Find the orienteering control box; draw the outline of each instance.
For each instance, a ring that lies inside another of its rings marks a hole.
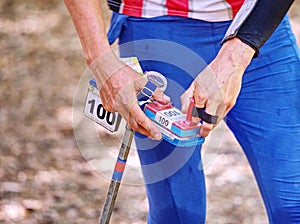
[[[145,114],[157,127],[160,131],[164,139],[173,145],[185,147],[198,145],[203,143],[205,139],[199,136],[200,131],[201,123],[196,124],[191,121],[191,117],[194,110],[189,109],[194,107],[192,100],[188,111],[188,115],[182,113],[178,108],[174,107],[171,103],[167,104],[162,104],[156,101],[149,100],[143,105]],[[105,110],[102,104],[98,91],[95,80],[91,79],[89,83],[88,93],[86,99],[84,111],[84,115],[102,126],[111,132],[115,132],[118,131],[121,119],[121,115],[116,112],[109,112]]]
[[[204,138],[200,136],[201,123],[200,122],[196,124],[192,122],[192,116],[200,117],[203,121],[215,124],[217,121],[218,116],[213,116],[206,113],[204,108],[196,108],[194,100],[192,97],[187,114],[183,114],[178,108],[174,107],[171,103],[167,104],[161,104],[150,99],[145,102],[140,102],[143,106],[145,114],[157,127],[160,131],[162,133],[163,139],[176,146],[180,146],[184,147],[200,145],[204,142]],[[102,126],[112,132],[118,131],[121,119],[121,115],[116,112],[109,112],[105,110],[102,104],[95,80],[91,79],[89,83],[88,93],[86,99],[84,111],[84,115]],[[131,58],[134,66],[136,66],[138,62],[133,58]],[[134,69],[140,73],[141,73],[141,69],[139,68]]]

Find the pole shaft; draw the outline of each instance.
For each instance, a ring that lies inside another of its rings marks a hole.
[[[120,148],[114,171],[112,177],[104,206],[102,212],[99,224],[109,224],[110,220],[113,210],[117,196],[121,181],[126,164],[131,145],[133,139],[134,131],[130,128],[128,124],[126,124],[124,136],[122,142],[122,144]]]

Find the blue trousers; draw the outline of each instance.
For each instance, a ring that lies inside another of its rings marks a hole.
[[[241,92],[234,107],[227,116],[225,121],[236,137],[244,151],[255,175],[267,212],[270,223],[282,224],[293,223],[300,223],[300,62],[299,51],[286,16],[279,26],[260,51],[259,57],[254,59],[244,74]],[[110,42],[114,41],[118,36],[121,56],[137,56],[144,71],[151,70],[159,71],[167,77],[168,83],[166,94],[170,96],[175,106],[180,107],[179,97],[199,73],[217,54],[220,48],[220,43],[230,23],[226,22],[211,23],[198,20],[175,17],[160,17],[149,19],[134,18],[118,14],[114,14],[109,35]],[[206,194],[204,176],[201,166],[200,147],[181,148],[175,147],[164,141],[153,141],[137,133],[136,140],[145,181],[150,210],[149,209],[148,224],[192,224],[205,223],[206,201]]]

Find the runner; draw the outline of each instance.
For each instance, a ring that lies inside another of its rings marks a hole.
[[[138,106],[136,95],[146,83],[145,79],[128,67],[121,63],[112,51],[110,46],[118,37],[121,56],[138,56],[144,71],[155,70],[165,75],[174,84],[167,87],[166,95],[170,96],[174,104],[185,112],[191,97],[195,97],[196,107],[205,108],[208,113],[219,117],[219,123],[223,118],[243,148],[255,175],[268,215],[269,223],[300,223],[300,62],[299,51],[290,28],[288,17],[285,15],[293,1],[288,0],[246,0],[210,1],[166,0],[157,1],[149,0],[109,0],[108,5],[114,11],[108,38],[105,31],[100,2],[96,0],[65,0],[81,41],[87,63],[94,73],[104,106],[108,111],[118,111],[134,130],[141,133],[135,136],[144,176],[150,208],[148,224],[205,223],[206,194],[203,170],[198,168],[201,163],[200,147],[176,147],[164,141],[155,141],[162,138],[158,130],[145,116]],[[215,126],[204,122],[200,132],[201,136],[206,137]],[[165,104],[169,99],[160,92],[156,92],[153,97]]]

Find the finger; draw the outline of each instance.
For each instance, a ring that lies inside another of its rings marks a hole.
[[[212,130],[215,126],[214,124],[206,123],[208,122],[203,122],[203,123],[200,130],[200,136],[205,137],[207,137]],[[216,115],[216,110],[212,109],[212,105],[208,103],[206,105],[206,113],[208,113],[212,115]]]
[[[165,104],[169,103],[170,101],[170,97],[164,94],[163,91],[158,88],[157,87],[152,96],[153,98],[154,99],[160,103]]]
[[[146,116],[138,104],[138,102],[136,96],[132,97],[134,94],[129,92],[131,91],[129,90],[128,90],[126,95],[125,90],[126,89],[122,89],[122,95],[121,92],[118,95],[118,101],[121,102],[115,109],[119,111],[124,118],[129,124],[131,128],[135,131],[139,132],[151,138],[156,140],[160,140],[162,136],[158,129],[153,125],[150,119],[146,117]]]
[[[222,119],[223,121],[223,119],[226,115],[228,111],[224,105],[221,106],[221,104],[217,109],[215,114],[218,116],[217,126]]]
[[[153,139],[154,140],[156,140],[151,137],[151,132],[150,132],[143,127],[138,124],[135,120],[131,118],[132,119],[129,119],[128,123],[131,128],[136,132],[138,132]]]
[[[182,94],[180,98],[182,106],[181,111],[182,109],[182,112],[186,114],[188,110],[189,105],[192,97],[193,97],[194,93],[194,85],[192,82],[192,85]]]
[[[210,123],[203,122],[203,123],[200,130],[200,136],[205,137],[207,137],[214,127],[214,125],[212,124],[208,124]]]
[[[131,108],[130,112],[130,116],[135,119],[135,120],[139,126],[146,130],[148,134],[146,135],[153,139],[158,140],[159,140],[163,137],[162,136],[160,132],[154,125],[152,122],[144,113],[140,108],[141,107],[137,104],[136,104]]]
[[[182,105],[181,110],[184,114],[188,114],[187,113],[189,106],[190,102],[190,98],[185,95],[182,95],[181,98],[181,103]]]
[[[147,136],[151,135],[151,132],[150,131],[145,129],[145,128],[138,124],[134,117],[126,110],[122,109],[124,110],[120,110],[119,112],[121,115],[126,121],[133,130],[138,132],[142,134]]]
[[[207,99],[203,93],[201,92],[202,93],[198,93],[194,95],[195,102],[195,106],[199,108],[204,108],[206,104],[207,100]]]
[[[218,108],[217,112],[216,113],[218,116],[218,120],[216,125],[214,126],[217,126],[227,115],[232,108],[232,106],[227,106],[225,110],[222,108]]]
[[[225,110],[224,114],[224,118],[234,106],[236,102],[235,100],[234,103],[233,101],[230,105],[229,103]]]
[[[202,120],[198,117],[192,117],[192,122],[193,124],[197,124]]]

